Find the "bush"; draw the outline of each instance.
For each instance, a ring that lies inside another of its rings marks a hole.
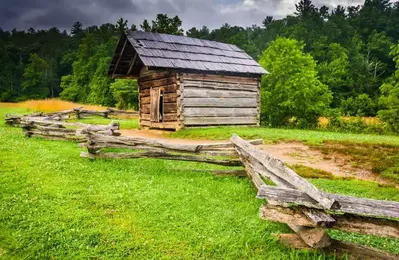
[[[328,124],[324,126],[319,126],[319,129],[330,131],[339,132],[357,133],[368,134],[392,134],[384,125],[379,122],[367,122],[364,118],[360,117],[347,118],[340,116],[338,112],[335,112],[328,117]]]
[[[390,54],[393,58],[396,63],[396,71],[394,75],[389,79],[380,87],[381,95],[379,99],[379,103],[382,108],[378,113],[378,115],[386,124],[389,129],[394,132],[399,133],[399,44],[393,48]]]
[[[120,109],[133,109],[137,110],[138,108],[138,95],[139,97],[138,89],[138,85],[136,80],[124,79],[118,79],[112,83],[110,88],[117,103],[116,102],[116,107]]]
[[[342,112],[346,115],[351,116],[375,116],[376,114],[376,106],[373,100],[366,94],[360,94],[354,98],[350,96],[347,100],[342,100],[341,105]]]
[[[259,61],[262,66],[271,73],[262,77],[262,101],[261,114],[262,124],[275,127],[282,126],[313,127],[317,126],[318,117],[327,109],[332,99],[332,95],[328,87],[320,82],[317,76],[316,68],[316,63],[310,54],[304,53],[303,49],[305,45],[293,39],[281,38],[276,38],[263,53]]]

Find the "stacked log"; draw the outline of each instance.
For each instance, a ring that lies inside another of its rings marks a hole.
[[[39,137],[52,140],[66,140],[70,141],[83,142],[87,140],[86,134],[90,132],[95,132],[103,135],[120,136],[119,128],[119,124],[112,122],[108,125],[91,125],[89,124],[61,122],[39,119],[29,118],[25,118],[20,124],[22,129],[24,133],[27,137]]]
[[[327,252],[350,253],[362,259],[398,259],[398,255],[389,254],[372,248],[339,241],[330,238],[324,229],[332,228],[345,231],[388,237],[399,238],[399,203],[395,202],[366,199],[323,192],[299,176],[292,170],[284,165],[281,161],[265,153],[234,134],[230,140],[236,145],[236,149],[249,177],[258,190],[257,198],[266,199],[267,204],[260,208],[260,218],[277,222],[285,223],[297,234],[282,234],[280,238],[284,244],[297,248],[320,249]],[[276,186],[265,185],[265,179],[273,182]]]
[[[5,120],[5,124],[9,126],[19,126],[21,122],[22,116],[10,115],[7,114]]]
[[[179,92],[181,92],[178,102],[180,105],[178,108],[179,119],[184,127],[191,127],[215,125],[240,125],[259,126],[260,114],[260,83],[258,77],[244,77],[202,74],[180,73],[180,85]]]
[[[107,119],[109,115],[116,116],[120,115],[125,116],[138,116],[138,112],[134,111],[129,111],[119,110],[111,108],[107,108],[106,110],[91,110],[83,109],[82,107],[78,107],[73,109],[60,111],[51,113],[38,112],[20,116],[16,115],[6,115],[5,122],[7,125],[14,126],[21,126],[21,122],[25,120],[26,122],[26,118],[35,118],[39,120],[44,120],[61,121],[70,118],[71,115],[75,115],[76,118],[79,119],[90,116],[99,116]]]
[[[119,137],[102,135],[97,133],[90,132],[86,135],[88,140],[87,145],[88,152],[82,152],[80,157],[92,158],[90,159],[99,158],[128,159],[141,158],[155,158],[171,160],[177,160],[198,162],[202,162],[227,166],[238,166],[242,165],[236,153],[232,142],[209,144],[181,144],[171,143],[161,140],[136,137],[129,137],[123,136]],[[104,150],[106,148],[116,148],[132,150],[132,152],[108,152]],[[254,140],[250,142],[256,145],[262,143],[262,140]]]

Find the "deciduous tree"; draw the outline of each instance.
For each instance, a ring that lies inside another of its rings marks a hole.
[[[271,73],[263,77],[262,82],[262,117],[263,123],[272,126],[279,126],[288,125],[292,119],[298,124],[305,126],[316,125],[318,117],[327,109],[332,99],[332,95],[327,86],[322,83],[317,77],[316,64],[310,54],[303,53],[304,45],[294,39],[282,38],[276,38],[263,53],[259,61],[262,66]]]

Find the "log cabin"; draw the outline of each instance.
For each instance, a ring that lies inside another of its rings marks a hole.
[[[128,30],[120,38],[109,68],[108,75],[114,78],[137,79],[139,87],[139,123],[141,128],[153,128],[177,130],[188,127],[197,127],[221,125],[236,125],[259,126],[260,122],[260,79],[262,75],[269,73],[247,54],[235,45],[181,36]]]

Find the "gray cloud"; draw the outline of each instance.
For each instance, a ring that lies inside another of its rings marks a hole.
[[[114,24],[121,16],[129,21],[129,26],[133,23],[138,26],[144,19],[154,20],[157,13],[165,13],[172,16],[177,15],[183,20],[183,26],[186,30],[194,26],[199,27],[206,25],[211,28],[219,27],[226,22],[232,25],[247,26],[258,24],[268,15],[280,18],[295,11],[296,0],[27,0],[14,0],[10,1],[0,0],[0,27],[7,29],[27,29],[31,27],[42,29],[54,26],[68,30],[75,21],[81,21],[84,26],[97,25],[109,22]],[[339,4],[345,6],[362,4],[363,0],[313,0],[316,6],[326,5],[333,8]]]

